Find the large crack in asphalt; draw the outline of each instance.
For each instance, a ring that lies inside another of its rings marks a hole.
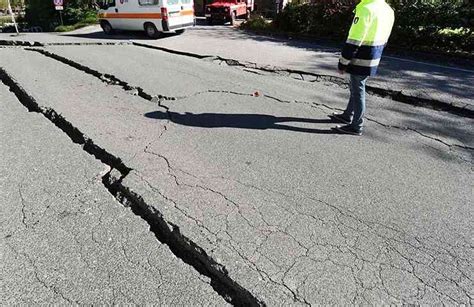
[[[36,103],[35,99],[31,96],[4,70],[0,67],[0,79],[29,111],[39,113],[43,115],[51,122],[69,136],[72,141],[83,146],[83,150],[90,154],[103,163],[117,169],[124,174],[128,174],[131,169],[124,165],[121,159],[109,153],[104,149],[94,143],[95,142],[83,134],[79,129],[74,126],[61,115],[51,108],[41,107]]]
[[[41,107],[34,98],[26,92],[17,81],[2,68],[0,68],[0,80],[17,98],[20,103],[27,108],[29,112],[33,112],[41,114],[69,137],[73,143],[81,145],[82,149],[111,168],[102,178],[103,185],[115,198],[118,202],[127,207],[150,226],[150,230],[161,243],[167,245],[176,257],[192,267],[202,275],[207,276],[211,280],[210,284],[215,291],[228,302],[236,306],[265,306],[266,304],[254,296],[246,289],[230,277],[225,266],[217,262],[195,243],[180,232],[180,227],[166,220],[161,212],[153,206],[145,202],[142,197],[122,184],[123,179],[133,170],[124,164],[121,159],[96,144],[63,116],[51,108]]]
[[[215,262],[207,255],[205,251],[181,234],[178,226],[165,220],[160,212],[154,207],[147,204],[142,197],[122,184],[122,182],[130,170],[124,173],[120,169],[108,164],[112,169],[102,177],[102,182],[109,192],[114,195],[116,199],[126,207],[130,207],[133,212],[147,222],[150,226],[150,228],[160,242],[165,242],[176,255],[185,262],[193,266],[197,271],[206,276],[210,265],[219,277],[215,279],[211,279],[211,284],[215,290],[229,301],[236,305],[249,304],[245,300],[235,300],[231,295],[226,292],[227,288],[221,289],[227,285],[222,283],[219,278],[223,278],[227,279],[227,271],[223,266]],[[251,96],[250,94],[226,91],[215,91],[211,90],[203,91],[184,97],[171,97],[160,95],[152,95],[137,87],[132,86],[125,82],[111,75],[103,74],[78,63],[43,50],[30,49],[43,54],[96,77],[105,83],[122,87],[125,91],[131,94],[137,95],[149,101],[156,102],[168,111],[168,115],[171,116],[168,106],[161,104],[167,100],[176,100],[199,95],[205,93],[220,93]],[[458,145],[451,145],[440,139],[425,135],[423,133],[411,128],[387,125],[374,119],[368,119],[386,128],[393,128],[412,131],[418,133],[419,135],[444,144],[449,147],[459,147],[473,151],[472,147],[465,147]],[[299,103],[311,105],[315,107],[336,110],[336,109],[330,106],[310,102],[292,101],[286,101],[273,96],[261,95],[281,103]],[[250,301],[257,305],[264,305],[264,303],[247,293],[243,295],[250,295]],[[233,280],[227,280],[231,283],[230,288],[233,289],[237,288],[241,291],[239,284],[234,284]],[[299,300],[299,296],[296,290],[292,291],[296,301],[305,302]],[[234,294],[240,297],[241,293]]]
[[[202,55],[194,53],[175,50],[163,47],[133,42],[134,46],[157,50],[177,55],[185,56],[208,61],[216,62],[221,65],[224,64],[229,66],[240,67],[245,71],[251,73],[258,73],[258,71],[275,74],[281,76],[289,77],[296,80],[311,82],[328,82],[337,86],[347,88],[347,83],[344,78],[329,75],[321,74],[300,70],[284,68],[266,65],[260,65],[256,63],[243,61],[210,55]],[[366,90],[368,94],[384,98],[388,98],[395,101],[411,105],[428,108],[440,111],[445,111],[457,115],[470,118],[474,118],[474,110],[467,109],[467,105],[460,105],[440,100],[428,98],[424,98],[406,94],[401,91],[392,90],[380,87],[367,85]]]
[[[179,96],[168,96],[160,94],[152,94],[147,92],[142,88],[138,86],[132,85],[127,82],[120,79],[113,75],[100,72],[82,64],[43,49],[35,48],[25,48],[25,50],[36,52],[74,68],[97,78],[106,84],[119,86],[129,94],[136,95],[144,99],[157,104],[166,110],[168,118],[172,120],[172,114],[164,102],[169,101],[175,101],[197,96],[208,93],[217,93],[230,94],[240,96],[255,96],[255,94],[243,93],[232,91],[210,89],[197,92],[189,95]],[[377,124],[388,129],[396,129],[404,131],[410,131],[417,134],[422,137],[441,144],[448,147],[449,151],[454,148],[471,151],[474,151],[474,147],[466,146],[468,145],[451,144],[441,139],[426,134],[413,128],[387,124],[367,116],[367,120]],[[309,105],[334,111],[341,111],[343,110],[321,103],[300,101],[296,100],[292,101],[286,100],[267,94],[260,94],[264,97],[280,103],[297,103]],[[469,163],[469,161],[461,157],[461,160]]]
[[[189,248],[193,248],[194,252],[197,250],[199,254],[205,257],[204,261],[210,263],[207,259],[211,259],[203,249],[196,245],[181,234],[177,225],[164,220],[160,212],[153,207],[146,204],[142,197],[123,185],[122,182],[129,173],[116,172],[112,167],[102,178],[102,182],[109,192],[114,195],[116,199],[126,207],[130,207],[133,212],[144,220],[149,224],[151,230],[155,235],[159,241],[168,245],[176,255],[186,263],[193,265],[201,274],[207,276],[205,267],[196,267],[195,253],[189,252]],[[233,91],[219,90],[207,90],[194,93],[187,96],[173,97],[161,95],[152,95],[145,92],[142,88],[131,85],[110,74],[105,74],[73,61],[42,49],[31,49],[27,48],[26,50],[37,52],[43,55],[56,60],[97,78],[101,81],[109,85],[120,87],[129,94],[136,95],[142,98],[157,104],[161,107],[166,110],[168,118],[172,120],[173,115],[169,108],[163,102],[169,100],[175,100],[184,99],[201,95],[207,93],[221,93],[239,96],[254,96],[254,94],[242,93]],[[236,305],[265,306],[264,302],[260,301],[247,292],[244,288],[244,297],[251,296],[242,304],[239,302],[235,303],[232,297],[228,301]],[[292,295],[294,301],[307,305],[310,305],[289,287],[285,285],[283,285]],[[228,273],[224,266],[214,262],[212,264],[222,276],[225,279]],[[221,289],[222,284],[216,283],[211,279],[211,286],[219,293],[225,291],[227,288]],[[240,298],[242,290],[240,286],[233,281],[230,281],[234,284],[230,287],[240,289],[238,295]],[[284,103],[281,99],[266,95],[262,96]],[[257,267],[254,267],[260,274],[265,273]],[[174,201],[159,193],[163,198],[169,201]],[[189,218],[194,219],[182,211],[177,209],[182,213]],[[268,276],[267,276],[272,283],[279,284]],[[163,155],[162,157],[169,165],[169,161]],[[151,186],[143,177],[142,180]]]
[[[22,47],[43,47],[46,46],[42,43],[35,41],[31,41],[11,40],[0,40],[0,46],[5,46],[9,47],[13,46]]]
[[[296,80],[308,82],[325,82],[334,84],[340,87],[347,88],[347,83],[344,78],[300,70],[260,64],[246,61],[242,61],[213,55],[205,55],[189,52],[176,50],[164,47],[156,46],[135,42],[66,42],[46,43],[22,41],[16,41],[0,40],[0,46],[40,47],[53,46],[103,46],[112,45],[116,46],[125,45],[131,45],[144,48],[152,49],[176,55],[185,56],[207,61],[215,62],[221,65],[226,65],[236,67],[240,67],[244,71],[255,74],[261,74],[263,72],[291,78]],[[430,98],[425,98],[407,94],[402,91],[392,90],[380,87],[367,85],[366,90],[368,94],[415,106],[429,108],[435,110],[448,112],[456,115],[470,118],[474,118],[474,110],[470,109],[468,104],[461,104]]]
[[[0,40],[0,47],[35,47],[58,46],[114,46],[129,45],[133,44],[130,42],[75,42],[53,42],[45,43],[37,41],[10,40]]]
[[[166,100],[176,100],[176,97],[170,97],[162,95],[152,95],[147,93],[140,87],[131,85],[126,82],[119,79],[112,75],[103,73],[81,64],[66,58],[53,53],[47,51],[43,49],[31,48],[26,48],[26,50],[36,52],[70,66],[82,72],[84,72],[95,77],[99,79],[103,82],[110,85],[117,85],[121,87],[126,91],[132,94],[140,97],[150,101],[159,100],[157,101]]]

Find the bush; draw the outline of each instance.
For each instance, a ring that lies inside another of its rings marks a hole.
[[[91,23],[84,22],[80,22],[73,25],[71,25],[59,26],[54,29],[55,32],[67,32],[72,31],[77,29],[82,28],[86,26],[91,25]]]
[[[392,1],[391,5],[396,12],[396,20],[391,38],[391,45],[413,50],[434,51],[440,51],[449,53],[458,52],[472,52],[472,32],[473,10],[472,5],[464,5],[459,1],[437,1],[405,0],[402,6],[399,1]]]
[[[260,15],[252,15],[248,20],[243,23],[242,22],[241,28],[246,29],[255,30],[259,31],[260,30],[270,30],[272,27],[271,22],[270,22],[262,16]]]
[[[0,16],[0,27],[4,25],[3,24],[7,23],[11,23],[12,21],[10,16],[8,15],[6,16]]]
[[[347,21],[351,19],[352,12],[349,6],[338,3],[333,4],[331,3],[304,4],[295,4],[291,3],[275,18],[275,26],[282,31],[298,33],[309,33],[324,37],[339,37],[347,32],[349,25]]]
[[[64,0],[65,4],[63,14],[64,27],[57,27],[60,23],[58,12],[55,10],[51,0],[28,0],[26,3],[26,20],[29,26],[41,26],[44,30],[49,31],[57,28],[62,30],[72,28],[68,26],[78,27],[79,24],[84,25],[92,24],[97,22],[96,11],[93,9],[91,1],[77,0]]]
[[[412,50],[433,51],[439,51],[445,53],[452,53],[471,54],[474,46],[473,40],[474,10],[472,3],[459,0],[388,0],[395,11],[396,19],[389,46],[393,48],[400,48]],[[278,31],[313,35],[317,37],[342,41],[346,38],[353,16],[353,5],[342,4],[343,1],[321,1],[313,4],[303,4],[291,3],[276,17],[272,27],[272,31]]]
[[[52,1],[38,0],[28,0],[26,3],[26,13],[25,17],[26,21],[30,27],[39,26],[47,31],[52,30],[55,26],[59,24],[59,17],[52,4]]]
[[[438,31],[434,36],[434,42],[431,44],[435,46],[435,51],[444,51],[452,53],[464,53],[467,55],[473,52],[474,48],[474,33],[471,28],[461,28],[463,27],[455,29],[447,28]],[[424,46],[429,46],[429,44],[425,44]],[[427,51],[431,50],[428,47]]]
[[[75,30],[74,26],[70,25],[66,26],[58,26],[53,30],[56,32],[67,32]]]
[[[87,9],[89,8],[84,8],[68,6],[69,7],[65,7],[64,14],[64,23],[70,25],[75,24],[81,22],[92,23],[97,22],[97,14],[95,10]]]

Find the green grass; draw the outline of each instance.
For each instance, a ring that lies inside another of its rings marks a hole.
[[[69,25],[59,26],[55,28],[55,32],[67,32],[75,30],[81,28],[91,25],[97,24],[98,22],[97,17],[94,16],[93,18],[89,16],[89,17],[84,20],[72,25]]]
[[[245,29],[257,31],[272,31],[273,29],[271,21],[268,20],[261,16],[257,15],[253,15],[239,27],[243,29]]]
[[[2,26],[6,23],[8,23],[12,22],[11,19],[11,17],[9,16],[0,16],[0,26]]]

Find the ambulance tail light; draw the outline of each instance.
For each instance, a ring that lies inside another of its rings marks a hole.
[[[162,20],[167,21],[169,17],[168,15],[168,11],[167,8],[163,7],[162,6],[161,11]]]

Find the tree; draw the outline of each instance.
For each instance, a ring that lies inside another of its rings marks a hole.
[[[29,26],[39,26],[43,28],[43,30],[53,30],[54,26],[58,24],[57,15],[54,8],[52,0],[26,0],[26,13],[25,18]]]
[[[19,7],[23,7],[24,5],[24,1],[22,0],[11,0],[10,2],[12,6],[12,8]],[[0,9],[6,10],[8,6],[8,1],[6,0],[0,0]]]
[[[26,20],[30,26],[39,26],[43,28],[43,30],[52,30],[59,24],[58,15],[53,5],[53,0],[26,0]],[[74,24],[84,20],[91,16],[95,18],[96,12],[93,10],[94,6],[95,0],[64,0],[64,10],[63,15],[65,24]]]

